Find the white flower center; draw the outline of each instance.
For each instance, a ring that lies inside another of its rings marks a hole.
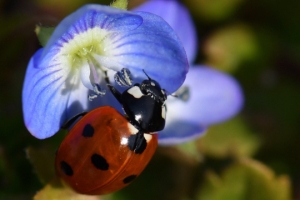
[[[106,56],[108,52],[107,47],[109,47],[111,42],[107,37],[112,33],[102,28],[96,27],[76,35],[75,34],[74,38],[63,44],[58,55],[58,59],[63,66],[69,69],[68,79],[70,80],[74,79],[78,81],[81,79],[82,85],[95,92],[89,96],[90,101],[95,98],[99,95],[105,94],[105,91],[101,90],[100,83],[101,77],[97,76],[107,69],[106,67],[100,64],[102,59]],[[78,74],[80,78],[72,78],[73,76],[78,77]],[[79,83],[74,83],[72,84],[76,85]]]

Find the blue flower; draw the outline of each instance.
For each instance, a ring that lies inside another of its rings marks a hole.
[[[166,22],[154,14],[143,12],[130,12],[107,6],[95,5],[86,5],[64,19],[57,27],[45,47],[37,51],[29,62],[25,78],[22,97],[24,120],[26,126],[32,135],[40,139],[48,138],[55,134],[65,122],[76,114],[103,105],[116,105],[112,100],[112,95],[108,93],[102,97],[92,102],[87,99],[90,91],[99,95],[103,95],[105,85],[103,71],[108,70],[120,71],[123,67],[129,69],[133,76],[134,80],[145,79],[144,69],[151,78],[159,81],[160,85],[169,93],[173,93],[181,86],[185,79],[189,64],[183,47],[176,34]]]
[[[204,134],[208,126],[227,120],[236,115],[242,108],[244,100],[242,90],[238,82],[233,77],[209,67],[196,65],[190,68],[185,81],[180,90],[183,91],[183,95],[189,95],[188,99],[182,99],[169,96],[167,102],[167,107],[166,126],[164,130],[159,133],[159,144],[166,145],[181,143],[199,137]],[[134,9],[134,11],[142,11],[154,13],[166,20],[178,35],[184,46],[190,63],[192,63],[196,53],[197,45],[197,39],[194,26],[187,10],[180,4],[176,1],[151,0]]]

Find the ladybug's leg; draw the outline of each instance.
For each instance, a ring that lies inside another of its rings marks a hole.
[[[61,128],[64,129],[69,129],[74,122],[78,119],[80,118],[78,117],[83,117],[86,113],[87,115],[87,112],[84,112],[80,113],[74,116],[65,123],[63,124]]]
[[[105,82],[109,85],[111,85],[109,78],[107,74],[107,71],[103,71],[105,76]]]
[[[107,84],[107,86],[115,97],[120,103],[121,105],[122,103],[121,93],[115,88],[115,87],[111,85],[109,78],[107,74],[107,71],[104,72],[105,76],[105,80]]]
[[[185,86],[183,86],[179,88],[176,92],[172,94],[172,96],[177,98],[185,102],[188,101],[189,97],[190,99],[190,92],[189,87]]]
[[[121,105],[122,103],[121,93],[116,89],[116,88],[109,84],[107,84],[107,86],[115,97],[120,103]]]
[[[129,149],[133,151],[137,154],[141,154],[146,149],[147,143],[146,138],[145,140],[144,133],[141,131],[139,131],[139,132],[135,134],[130,136],[128,139],[128,145]]]

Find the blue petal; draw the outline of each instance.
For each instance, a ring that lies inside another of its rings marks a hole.
[[[64,81],[63,73],[61,73],[61,69],[58,69],[55,65],[50,67],[39,69],[38,67],[41,54],[43,50],[41,49],[37,51],[30,61],[27,70],[23,88],[22,100],[23,106],[23,111],[25,124],[31,134],[40,139],[46,138],[51,136],[59,130],[61,117],[65,108],[67,98],[61,98],[61,95],[59,94],[60,88],[63,85]]]
[[[151,78],[158,81],[164,89],[171,93],[177,90],[184,81],[189,67],[186,55],[183,47],[177,36],[170,26],[165,21],[153,14],[142,12],[130,12],[99,5],[88,5],[80,9],[61,22],[50,39],[43,53],[43,59],[49,57],[54,57],[63,47],[65,43],[69,43],[74,37],[88,30],[96,27],[108,31],[101,41],[105,46],[101,55],[94,55],[96,59],[102,67],[118,71],[124,68],[128,68],[132,73],[136,79],[142,78],[145,79],[145,76],[142,70],[144,69]]]
[[[166,126],[166,128],[158,134],[158,140],[160,145],[173,145],[183,143],[197,138],[203,135],[206,131],[206,127],[199,125],[201,124],[191,123],[182,119],[177,119],[179,120],[174,120]]]
[[[28,66],[25,78],[22,97],[24,121],[27,128],[33,136],[39,139],[44,139],[52,136],[60,129],[65,122],[74,116],[84,111],[88,111],[96,107],[107,105],[111,105],[115,107],[121,112],[121,108],[120,105],[113,96],[109,93],[103,97],[99,97],[94,101],[90,102],[87,97],[88,95],[88,89],[83,86],[82,84],[72,85],[72,83],[77,81],[68,80],[67,73],[63,72],[64,69],[59,66],[52,66],[44,67],[40,65],[40,60],[43,49],[39,49],[31,59]]]
[[[186,102],[182,101],[173,97],[169,97],[167,101],[168,110],[167,111],[167,121],[165,129],[159,134],[160,143],[165,144],[172,144],[180,142],[180,140],[185,141],[201,135],[203,131],[207,126],[227,120],[237,114],[242,108],[244,100],[242,91],[240,86],[233,77],[211,68],[202,66],[198,66],[191,68],[183,85],[189,87],[190,93],[190,99]],[[174,135],[179,137],[174,140]],[[181,133],[182,129],[185,132]]]
[[[60,65],[44,67],[40,64],[40,60],[43,49],[39,49],[31,59],[28,66],[24,82],[22,98],[24,120],[27,128],[33,136],[39,139],[44,139],[53,136],[62,126],[65,122],[74,116],[84,111],[92,110],[93,108],[105,105],[110,105],[115,107],[121,112],[120,104],[117,101],[110,93],[91,102],[88,99],[88,89],[76,80],[68,80],[67,74],[68,75]],[[77,84],[73,85],[74,82],[78,82]],[[102,83],[102,87],[104,87],[104,83]]]
[[[184,49],[177,37],[169,25],[160,18],[153,14],[142,12],[138,12],[136,13],[143,17],[143,24],[133,32],[129,32],[116,40],[116,43],[111,48],[118,52],[110,57],[115,63],[119,67],[114,70],[119,70],[124,67],[130,69],[133,75],[138,76],[136,77],[145,79],[145,75],[142,70],[143,68],[151,78],[158,81],[162,87],[170,93],[172,93],[180,87],[184,81],[189,67]]]
[[[65,50],[65,45],[70,43],[76,37],[80,37],[89,30],[95,27],[105,30],[105,36],[102,42],[105,44],[104,49],[105,54],[94,58],[104,67],[118,71],[125,67],[130,69],[132,74],[138,79],[145,79],[145,75],[142,70],[143,68],[150,77],[160,82],[161,86],[171,93],[177,90],[184,81],[188,68],[188,64],[184,50],[177,37],[168,24],[158,17],[152,14],[140,12],[135,14],[130,12],[120,10],[105,6],[95,5],[89,5],[80,9],[65,19],[57,28],[44,49],[40,49],[32,58],[28,66],[24,83],[23,92],[23,108],[25,124],[33,136],[42,139],[53,136],[67,120],[74,115],[80,112],[89,110],[97,106],[108,105],[115,105],[116,101],[111,101],[112,95],[106,95],[91,103],[87,101],[88,90],[80,80],[80,69],[86,61],[79,60],[81,64],[69,62],[68,57],[71,52]],[[75,42],[75,50],[78,42],[88,39],[83,37]],[[97,38],[99,35],[92,35],[90,39]],[[72,64],[77,64],[76,68]]]
[[[139,16],[131,14],[127,12],[122,12],[121,10],[115,9],[109,6],[105,6],[94,4],[90,4],[83,6],[79,9],[68,16],[62,20],[53,33],[50,38],[45,48],[45,53],[56,43],[61,43],[64,39],[66,42],[74,37],[74,35],[78,34],[96,26],[100,26],[101,28],[113,30],[117,26],[119,31],[126,30],[132,30],[138,27],[142,23],[143,19]]]
[[[140,11],[149,12],[157,15],[163,18],[173,29],[175,31],[182,42],[186,52],[189,62],[192,63],[196,55],[197,45],[197,40],[196,31],[193,22],[189,13],[187,9],[177,1],[173,0],[169,1],[165,0],[150,0],[137,7],[132,10],[135,11]]]

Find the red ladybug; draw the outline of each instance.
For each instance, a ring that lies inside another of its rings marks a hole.
[[[63,141],[58,149],[55,164],[57,174],[69,185],[76,191],[84,194],[97,195],[110,193],[118,190],[126,186],[136,178],[144,169],[152,157],[156,149],[158,141],[156,134],[149,134],[140,131],[136,128],[123,116],[119,112],[113,108],[108,106],[104,106],[95,109],[85,115],[77,122]]]
[[[167,98],[166,91],[160,87],[159,83],[152,79],[144,72],[148,79],[139,84],[132,84],[131,73],[128,69],[124,68],[115,74],[115,81],[121,86],[130,87],[122,93],[112,86],[107,76],[105,78],[108,88],[123,107],[127,117],[126,118],[113,108],[108,106],[95,109],[88,113],[76,123],[62,143],[58,150],[55,163],[57,174],[77,192],[85,194],[93,194],[97,195],[110,193],[118,190],[124,187],[134,180],[144,169],[152,157],[156,149],[158,142],[157,135],[151,133],[162,130],[165,126],[166,108],[165,102]]]

